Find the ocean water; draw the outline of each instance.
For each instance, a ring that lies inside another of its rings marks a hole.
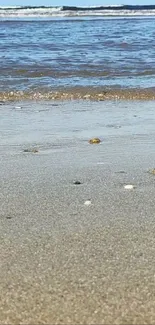
[[[0,8],[0,96],[8,96],[17,93],[22,95],[27,94],[47,94],[53,92],[63,92],[87,89],[90,93],[95,90],[126,89],[146,89],[155,87],[155,19],[147,15],[150,10],[137,9],[139,16],[135,15],[135,10],[131,10],[134,15],[125,14],[126,9],[116,10],[111,6],[110,13],[115,11],[115,15],[109,16],[104,15],[102,10],[102,15],[96,16],[101,10],[94,9],[94,15],[91,16],[93,10],[76,10],[72,7],[71,14],[67,16],[68,8],[30,8]],[[55,15],[49,17],[49,10],[55,10]],[[65,12],[64,16],[60,17],[60,13]],[[150,12],[155,14],[155,8]],[[33,17],[35,11],[37,16]],[[43,17],[40,16],[43,11]]]

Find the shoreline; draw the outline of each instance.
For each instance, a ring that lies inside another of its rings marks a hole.
[[[106,88],[97,87],[99,88],[89,87],[73,87],[75,88],[64,89],[66,90],[59,89],[59,90],[41,91],[10,91],[0,92],[0,101],[5,101],[40,100],[84,100],[96,101],[115,100],[143,100],[141,101],[154,100],[155,98],[155,88],[123,88],[125,89],[119,88],[120,89],[114,88],[109,89],[105,87]]]

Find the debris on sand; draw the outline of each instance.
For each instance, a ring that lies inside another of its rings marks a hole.
[[[78,185],[83,184],[79,181],[74,181],[74,185]]]
[[[84,205],[88,206],[91,205],[91,200],[86,200],[84,204]]]
[[[135,188],[135,186],[130,184],[128,185],[124,185],[124,189],[131,190]]]
[[[102,141],[98,138],[93,138],[89,140],[89,143],[92,144],[98,144]]]
[[[26,148],[28,149],[24,149],[23,152],[26,153],[37,153],[40,151],[38,149],[34,148]]]

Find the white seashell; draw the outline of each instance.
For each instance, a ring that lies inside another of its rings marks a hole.
[[[91,200],[86,200],[84,204],[84,205],[88,206],[91,205]]]
[[[130,190],[134,189],[136,187],[133,185],[125,185],[124,188]]]

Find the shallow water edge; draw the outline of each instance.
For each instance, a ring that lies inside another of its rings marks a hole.
[[[71,88],[61,89],[57,91],[56,90],[44,91],[30,91],[26,92],[20,91],[12,91],[0,92],[0,101],[4,101],[25,100],[77,100],[83,99],[81,100],[93,100],[97,101],[108,100],[155,100],[155,88],[144,88],[146,89],[138,88],[140,89],[135,88],[127,89],[129,88],[121,89],[115,89],[99,88],[101,87],[95,88],[83,87],[79,88],[77,87]]]

